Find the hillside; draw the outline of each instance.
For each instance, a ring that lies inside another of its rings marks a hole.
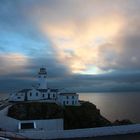
[[[85,128],[98,127],[102,126],[111,125],[110,121],[109,121],[102,116],[99,111],[94,104],[87,102],[83,102],[82,101],[81,106],[67,106],[63,107],[53,103],[37,102],[31,102],[29,103],[19,103],[15,104],[9,108],[8,112],[8,116],[12,117],[19,120],[23,120],[40,119],[47,119],[64,118],[64,128],[67,129]]]

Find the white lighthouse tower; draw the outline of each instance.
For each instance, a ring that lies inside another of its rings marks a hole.
[[[38,89],[47,89],[47,75],[46,68],[40,68],[40,70],[38,74],[39,85]]]

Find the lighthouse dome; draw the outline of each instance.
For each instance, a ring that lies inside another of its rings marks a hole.
[[[38,74],[45,74],[46,75],[47,74],[46,69],[47,68],[40,68],[40,70]]]

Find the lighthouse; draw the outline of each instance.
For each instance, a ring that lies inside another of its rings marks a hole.
[[[47,89],[47,75],[46,68],[40,68],[40,71],[38,73],[38,79],[39,85],[38,89]]]

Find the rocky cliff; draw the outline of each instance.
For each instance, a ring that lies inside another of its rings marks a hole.
[[[64,118],[64,128],[67,129],[87,128],[104,126],[111,125],[110,121],[109,121],[101,115],[99,109],[97,109],[95,105],[91,103],[87,102],[83,102],[82,101],[81,106],[60,106],[56,104],[52,103],[38,102],[30,102],[26,103],[17,103],[11,106],[8,111],[8,116],[19,120],[46,119]]]

